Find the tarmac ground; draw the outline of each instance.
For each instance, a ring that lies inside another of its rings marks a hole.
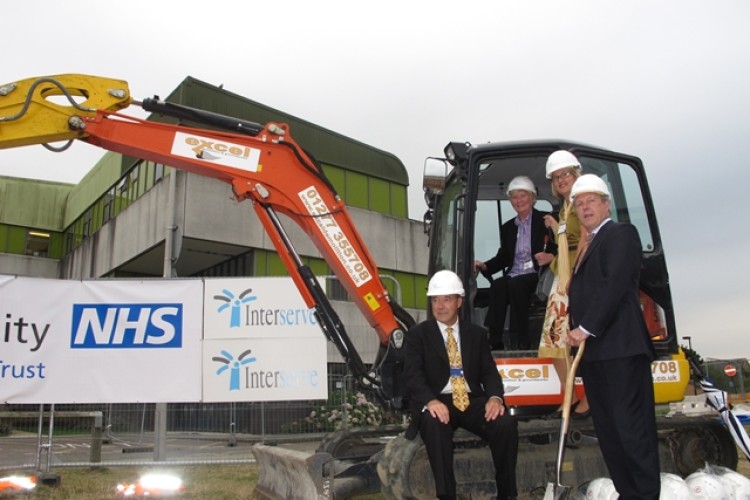
[[[320,436],[307,436],[293,441],[276,439],[240,438],[219,434],[187,433],[169,433],[166,438],[163,456],[157,460],[152,436],[131,435],[103,438],[97,460],[96,442],[92,442],[92,435],[77,435],[55,436],[50,444],[47,437],[43,437],[41,450],[37,435],[29,433],[15,433],[7,437],[0,437],[0,470],[36,468],[39,463],[39,470],[45,470],[48,463],[52,467],[90,466],[94,465],[111,466],[156,463],[198,463],[255,462],[251,450],[252,445],[261,442],[303,451],[314,452],[320,442]]]

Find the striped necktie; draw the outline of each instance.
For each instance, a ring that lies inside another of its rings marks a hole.
[[[451,370],[450,382],[452,391],[452,397],[453,405],[462,412],[469,406],[469,400],[466,386],[466,382],[463,376],[462,367],[462,362],[456,339],[453,334],[453,328],[449,327],[445,329],[447,340],[446,340],[448,356]]]

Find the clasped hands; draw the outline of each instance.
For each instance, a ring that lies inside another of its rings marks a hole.
[[[433,417],[438,419],[441,423],[446,424],[450,421],[449,415],[450,415],[449,409],[446,404],[437,399],[433,399],[427,403],[425,411],[428,411]],[[486,421],[492,421],[505,414],[505,407],[501,400],[495,397],[490,397],[485,404],[485,417]]]

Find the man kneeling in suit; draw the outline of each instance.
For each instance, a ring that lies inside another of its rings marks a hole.
[[[427,286],[433,318],[413,327],[406,336],[404,373],[412,417],[412,421],[405,437],[412,440],[419,431],[425,446],[435,481],[437,498],[442,499],[456,499],[456,482],[453,467],[453,434],[460,427],[468,430],[488,442],[496,472],[497,499],[512,499],[517,496],[516,479],[516,465],[518,449],[518,429],[516,420],[507,413],[503,398],[503,383],[493,359],[485,330],[471,323],[459,320],[458,312],[463,302],[464,288],[460,279],[453,271],[436,272]]]

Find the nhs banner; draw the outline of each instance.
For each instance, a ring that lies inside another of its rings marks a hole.
[[[311,310],[307,308],[291,278],[236,278],[232,279],[205,279],[204,288],[203,396],[204,402],[305,400],[310,399],[327,399],[327,363],[326,340]]]
[[[101,304],[93,303],[91,304],[73,304],[73,326],[71,340],[71,348],[113,349],[130,348],[178,348],[182,346],[183,326],[183,303],[165,303]]]
[[[0,350],[0,401],[11,403],[63,403],[178,402],[199,401],[201,397],[201,373],[193,367],[199,366],[201,355],[202,285],[201,280],[117,280],[75,281],[15,278],[0,280],[0,309],[6,320]]]

